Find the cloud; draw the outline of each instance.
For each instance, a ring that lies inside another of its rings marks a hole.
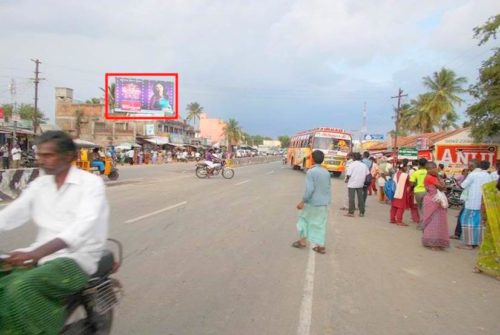
[[[370,127],[376,131],[389,130],[393,102],[390,98],[400,86],[406,91],[417,94],[421,89],[421,78],[449,64],[461,75],[474,76],[484,49],[476,48],[470,30],[500,10],[496,1],[451,0],[439,1],[425,0],[417,2],[388,0],[332,1],[325,0],[269,1],[180,1],[107,1],[101,2],[28,0],[1,2],[0,7],[0,27],[6,51],[0,55],[0,85],[6,83],[10,76],[28,77],[33,68],[30,58],[40,58],[43,63],[41,69],[46,80],[41,85],[41,108],[51,116],[54,108],[54,85],[75,88],[75,95],[83,100],[101,94],[105,72],[160,72],[180,72],[180,107],[197,100],[213,116],[225,118],[236,117],[248,131],[272,135],[297,131],[307,126],[328,125],[359,130],[363,102],[368,101]],[[7,95],[0,90],[0,99],[8,99]],[[6,67],[26,70],[10,70]]]

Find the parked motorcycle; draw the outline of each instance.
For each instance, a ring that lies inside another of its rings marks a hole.
[[[463,191],[463,190],[458,184],[458,183],[455,178],[451,177],[447,177],[444,181],[446,188],[445,193],[447,197],[449,205],[449,207],[455,206],[456,207],[460,207],[464,205],[464,201],[461,199],[461,195]]]
[[[207,178],[211,175],[217,176],[219,173],[226,179],[230,179],[234,177],[234,171],[232,168],[228,167],[227,168],[227,164],[226,160],[221,160],[221,164],[217,166],[212,169],[211,170],[205,162],[199,162],[196,164],[196,168],[195,173],[198,178]]]
[[[25,168],[33,168],[37,166],[36,162],[36,158],[34,152],[30,151],[31,152],[22,152],[20,165]]]
[[[123,259],[123,255],[122,246],[120,242],[114,239],[108,239],[116,246],[117,252],[117,260],[112,250],[106,250],[98,263],[98,269],[96,273],[92,275],[86,287],[81,291],[66,298],[66,312],[67,318],[64,326],[60,333],[62,335],[107,335],[111,333],[114,310],[120,299],[122,294],[122,287],[119,281],[110,276],[118,271]],[[2,263],[2,258],[0,258],[0,270],[4,272],[10,272],[8,266]]]

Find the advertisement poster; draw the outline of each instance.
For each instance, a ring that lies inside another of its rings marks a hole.
[[[438,162],[447,165],[452,165],[452,166],[465,168],[470,160],[474,159],[481,160],[488,160],[494,167],[498,158],[498,148],[494,145],[467,145],[454,144],[450,145],[438,145],[436,151],[436,158]]]
[[[169,116],[174,114],[173,106],[174,102],[174,86],[173,82],[154,80],[148,80],[136,78],[130,78],[116,77],[115,105],[115,112],[123,112],[132,113],[136,115],[163,116]]]

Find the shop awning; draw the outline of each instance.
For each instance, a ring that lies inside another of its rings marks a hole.
[[[155,136],[156,137],[149,138],[145,138],[144,140],[151,143],[158,145],[162,145],[169,144],[169,140],[167,137]]]

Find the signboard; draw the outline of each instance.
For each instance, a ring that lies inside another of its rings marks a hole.
[[[424,158],[428,160],[428,161],[432,161],[432,151],[430,150],[419,150],[418,153],[418,158]]]
[[[403,159],[414,160],[418,159],[418,152],[417,148],[409,147],[402,147],[399,149],[398,158],[399,159]]]
[[[153,124],[146,124],[145,127],[145,135],[148,136],[154,136],[155,134],[155,125]]]
[[[429,139],[424,137],[418,137],[416,141],[416,146],[418,150],[429,150]]]
[[[364,136],[364,140],[368,140],[368,141],[372,140],[377,141],[383,141],[384,139],[384,135],[382,134],[367,134]]]
[[[334,138],[336,139],[351,140],[351,136],[348,134],[339,133],[327,132],[317,132],[316,134],[315,132],[315,137]]]
[[[173,105],[174,93],[174,83],[169,81],[148,80],[135,78],[116,77],[116,102],[115,111],[154,116],[169,116],[174,115]]]
[[[437,145],[436,156],[437,161],[446,165],[458,165],[464,168],[467,167],[469,161],[473,159],[479,160],[488,160],[494,167],[498,158],[498,147],[494,145],[471,145],[452,144],[448,145]]]
[[[0,121],[3,121],[4,117],[4,111],[3,107],[0,107]]]

